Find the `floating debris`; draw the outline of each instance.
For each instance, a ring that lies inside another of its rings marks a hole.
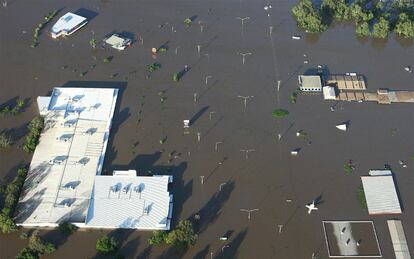
[[[300,40],[302,37],[297,35],[293,35],[295,36],[292,36],[292,39],[296,40]]]
[[[410,66],[406,66],[405,68],[404,66],[404,70],[409,73],[412,73],[412,70]]]
[[[339,129],[339,130],[346,131],[347,129],[347,124],[343,123],[345,124],[340,124],[335,127]]]

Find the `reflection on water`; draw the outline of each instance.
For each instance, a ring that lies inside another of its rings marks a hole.
[[[388,38],[384,39],[380,39],[374,38],[371,40],[371,45],[374,49],[379,50],[383,50],[387,44],[388,40]]]
[[[320,34],[316,33],[308,33],[305,35],[305,39],[306,43],[308,43],[312,45],[316,44],[318,41],[320,37]]]
[[[413,38],[404,38],[397,36],[393,37],[395,38],[396,42],[398,42],[402,47],[407,48],[411,47],[413,44]]]

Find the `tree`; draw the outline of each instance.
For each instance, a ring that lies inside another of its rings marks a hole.
[[[39,257],[38,255],[33,252],[33,251],[28,248],[23,248],[15,258],[18,259],[38,259]]]
[[[301,0],[297,6],[293,7],[292,12],[294,15],[297,22],[298,26],[306,30],[311,33],[318,33],[323,31],[327,29],[327,25],[322,23],[322,17],[316,9],[312,1],[313,0]]]
[[[387,37],[390,30],[390,24],[388,20],[384,17],[380,17],[378,21],[373,27],[373,33],[372,35],[376,38],[380,38],[382,39]]]
[[[89,41],[90,46],[94,49],[96,48],[96,40],[97,39],[93,38]]]
[[[37,253],[39,255],[46,254],[50,254],[56,251],[56,247],[51,243],[43,240],[39,237],[38,232],[39,231],[34,231],[32,235],[31,235],[29,239],[29,243],[28,248],[33,251]]]
[[[361,23],[357,25],[356,30],[356,34],[359,36],[366,37],[370,35],[369,24],[366,22],[361,22]]]
[[[68,222],[61,222],[57,228],[60,232],[67,236],[68,236],[72,234],[77,231],[78,227]]]
[[[6,148],[10,146],[12,142],[10,136],[5,133],[0,133],[0,148]]]
[[[17,227],[14,222],[10,216],[6,215],[2,212],[1,214],[0,212],[0,228],[2,232],[2,233],[7,234],[18,231],[17,230]]]
[[[148,239],[148,243],[152,245],[158,245],[164,243],[167,236],[168,235],[167,232],[159,230],[155,230],[157,231],[153,231],[153,236]]]
[[[350,18],[350,9],[347,4],[347,0],[324,0],[321,7],[325,14],[333,16],[336,20],[341,21],[346,20]]]
[[[105,254],[109,254],[114,252],[116,251],[118,247],[118,243],[116,239],[113,237],[103,236],[97,240],[96,246],[96,250],[101,253]]]
[[[197,236],[194,232],[193,226],[191,222],[188,220],[183,220],[185,221],[180,221],[177,227],[166,236],[165,240],[166,244],[171,245],[178,246],[183,248],[187,248],[195,244],[196,240],[197,240]]]
[[[400,13],[398,19],[398,20],[395,26],[394,32],[398,35],[405,38],[409,38],[414,37],[414,23],[406,13]]]

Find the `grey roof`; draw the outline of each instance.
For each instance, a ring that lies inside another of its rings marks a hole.
[[[316,75],[301,75],[298,77],[299,81],[299,86],[305,88],[321,88],[322,86],[321,77]]]
[[[411,259],[411,258],[408,246],[403,228],[402,224],[400,220],[387,220],[387,222],[392,242],[396,259]]]

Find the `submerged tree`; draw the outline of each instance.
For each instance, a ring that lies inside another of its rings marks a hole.
[[[400,13],[398,19],[398,20],[395,26],[394,32],[398,35],[402,37],[407,38],[414,37],[414,21],[405,13]]]
[[[390,30],[390,24],[388,20],[384,17],[380,17],[378,21],[373,27],[373,31],[372,35],[376,38],[378,38],[383,39],[387,37]]]
[[[327,25],[322,22],[322,17],[318,11],[317,12],[316,8],[311,0],[300,0],[299,4],[292,9],[292,11],[294,15],[299,26],[300,27],[311,33],[316,33],[321,32],[327,29]]]
[[[103,236],[97,240],[96,246],[96,250],[101,253],[105,254],[109,254],[115,252],[118,248],[118,244],[117,240],[113,237]]]

